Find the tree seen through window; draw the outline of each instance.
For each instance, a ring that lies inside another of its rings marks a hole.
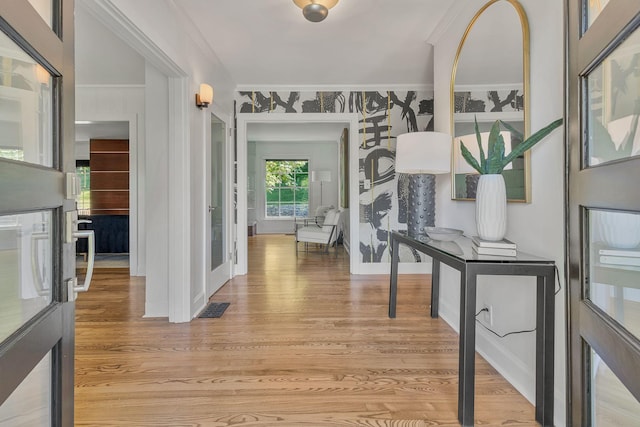
[[[308,216],[309,210],[309,185],[308,160],[266,160],[266,174],[265,178],[266,186],[266,208],[265,210],[267,218],[279,218],[302,217]]]

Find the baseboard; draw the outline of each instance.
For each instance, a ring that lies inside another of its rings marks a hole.
[[[399,274],[431,274],[432,268],[431,260],[419,263],[399,263],[398,270]],[[361,269],[360,274],[383,274],[390,275],[391,263],[360,263]]]
[[[205,295],[203,291],[200,291],[192,300],[191,308],[192,310],[191,315],[191,319],[195,318],[206,306],[207,302],[205,298]]]
[[[535,405],[535,374],[530,369],[510,352],[503,347],[496,345],[488,340],[492,335],[481,326],[476,324],[476,351],[531,403]],[[439,303],[439,316],[459,334],[459,307],[452,308],[452,306],[441,299]]]
[[[145,303],[145,313],[142,318],[145,318],[168,317],[168,306],[166,301],[161,303]]]

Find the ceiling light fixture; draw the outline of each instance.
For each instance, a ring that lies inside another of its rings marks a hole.
[[[309,21],[314,22],[319,22],[325,19],[328,15],[329,9],[333,8],[338,2],[338,0],[292,0],[296,5],[301,8],[303,12],[303,16]]]

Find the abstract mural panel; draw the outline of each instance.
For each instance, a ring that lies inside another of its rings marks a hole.
[[[407,185],[404,176],[395,173],[395,157],[396,137],[402,133],[433,130],[433,91],[410,91],[324,91],[320,92],[276,91],[239,91],[236,104],[238,113],[268,114],[273,113],[356,113],[359,121],[359,168],[358,172],[359,190],[359,205],[358,209],[360,242],[351,246],[359,249],[361,261],[365,263],[390,262],[389,242],[391,230],[406,230],[406,205]],[[421,255],[403,247],[399,258],[404,262],[421,262]]]

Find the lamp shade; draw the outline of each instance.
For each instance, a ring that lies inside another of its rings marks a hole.
[[[323,6],[329,9],[333,8],[338,2],[338,0],[293,0],[293,1],[296,5],[302,9],[307,6],[313,4],[318,4]]]
[[[399,135],[397,139],[395,164],[396,172],[410,174],[444,174],[449,173],[451,162],[451,135],[438,132],[413,132]]]
[[[460,148],[460,141],[464,142],[465,146],[476,160],[480,163],[479,148],[477,142],[476,133],[455,137],[456,150],[455,167],[455,174],[478,174],[478,171],[471,167],[462,156]],[[505,156],[511,152],[511,133],[508,131],[501,131],[500,133],[504,139],[505,149]],[[486,157],[488,150],[489,132],[482,132],[481,135],[483,150]],[[504,170],[512,169],[512,164],[510,161],[504,168]]]
[[[206,84],[202,83],[204,84],[200,84],[199,92],[200,100],[202,103],[211,104],[213,100],[213,89],[210,85]]]
[[[311,174],[311,181],[314,182],[330,182],[331,180],[331,172],[328,170],[320,170],[318,171],[312,171]]]

